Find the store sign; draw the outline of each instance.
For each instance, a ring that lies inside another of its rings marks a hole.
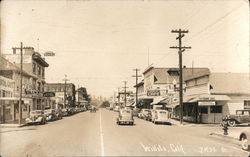
[[[0,76],[0,85],[1,89],[6,91],[13,92],[14,88],[14,84],[15,82],[13,80]]]
[[[160,90],[148,90],[147,92],[147,96],[160,96]]]
[[[53,92],[44,92],[43,95],[43,97],[55,97],[55,93]]]
[[[199,101],[198,104],[198,106],[215,106],[216,105],[215,101]]]

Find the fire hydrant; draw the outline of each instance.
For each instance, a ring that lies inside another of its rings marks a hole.
[[[222,130],[224,131],[224,135],[228,135],[228,125],[226,121],[222,123],[222,128],[223,126]]]

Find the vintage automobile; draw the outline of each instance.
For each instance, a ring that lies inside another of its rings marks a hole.
[[[63,115],[62,109],[55,109],[55,112],[57,119],[62,119]]]
[[[123,124],[128,124],[133,125],[134,123],[133,115],[132,114],[132,110],[122,109],[120,110],[119,111],[117,121],[117,123],[118,125]]]
[[[67,108],[63,108],[62,111],[63,116],[69,116],[69,109]]]
[[[141,110],[137,108],[133,108],[132,110],[133,116],[138,116],[138,115],[140,111]]]
[[[245,150],[249,151],[250,149],[250,129],[247,130],[240,133],[239,139],[241,142],[241,146],[243,150]]]
[[[143,109],[138,113],[138,117],[143,119],[147,119],[146,118],[150,112],[150,110],[148,109]]]
[[[161,123],[169,123],[170,125],[170,121],[169,112],[166,110],[153,110],[152,113],[152,121],[154,124]]]
[[[250,110],[244,109],[246,110],[236,110],[236,114],[232,115],[226,115],[222,120],[222,121],[226,121],[229,126],[233,127],[237,125],[238,124],[250,124]]]
[[[30,116],[25,120],[26,124],[45,124],[46,122],[46,116],[42,110],[34,110],[30,112]]]
[[[56,109],[46,109],[48,110],[44,110],[44,114],[46,115],[46,121],[52,121],[57,120],[57,116],[55,110]]]
[[[115,106],[113,110],[113,111],[118,112],[120,110],[120,106]]]

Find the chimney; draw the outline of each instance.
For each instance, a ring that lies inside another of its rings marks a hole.
[[[14,47],[11,49],[13,50],[13,54],[16,54],[16,48]]]

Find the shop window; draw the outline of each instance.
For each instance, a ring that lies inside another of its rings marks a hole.
[[[208,107],[200,107],[200,110],[202,114],[208,114]]]
[[[222,113],[222,106],[211,106],[210,108],[210,112],[213,113]]]
[[[244,108],[246,109],[250,109],[250,100],[245,100],[244,103]]]
[[[249,115],[249,111],[244,111],[243,114],[245,115]]]
[[[34,62],[33,65],[32,63],[33,73],[36,73],[36,64]]]
[[[42,67],[38,66],[38,75],[41,75],[41,68]]]

